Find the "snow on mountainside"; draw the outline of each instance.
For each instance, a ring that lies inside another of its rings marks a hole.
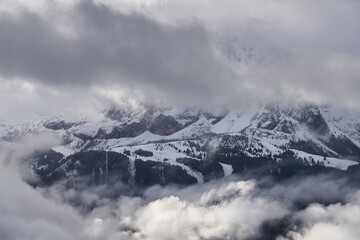
[[[355,144],[360,148],[360,112],[351,111],[349,110],[332,107],[329,106],[321,108],[321,112],[328,124],[330,128],[332,133],[336,136],[343,136],[348,138]]]
[[[322,156],[311,154],[306,153],[306,152],[295,150],[292,149],[296,156],[301,158],[309,164],[312,165],[318,163],[323,164],[324,166],[336,168],[343,170],[346,170],[349,166],[356,165],[357,163],[353,161],[350,160],[340,159],[328,157],[327,158]]]
[[[346,170],[348,166],[355,165],[360,156],[360,113],[347,111],[326,106],[322,107],[307,104],[297,105],[254,105],[237,111],[217,111],[211,112],[188,108],[163,109],[154,107],[138,110],[126,110],[113,107],[105,113],[102,120],[96,121],[83,120],[78,121],[59,118],[42,120],[25,124],[20,126],[1,126],[0,130],[2,141],[12,142],[24,135],[33,135],[39,132],[53,132],[62,139],[62,144],[52,148],[54,159],[49,163],[49,156],[39,156],[33,165],[35,173],[48,175],[61,169],[70,174],[70,169],[76,168],[83,157],[80,153],[91,152],[98,152],[101,160],[101,152],[110,152],[119,154],[127,159],[129,167],[133,169],[134,174],[144,167],[142,162],[151,169],[166,170],[165,173],[153,173],[162,176],[173,167],[182,173],[194,178],[196,182],[201,182],[216,171],[222,171],[222,176],[227,176],[230,172],[241,170],[237,164],[245,159],[272,159],[276,161],[286,155],[289,151],[294,153],[294,157],[308,163],[312,160],[324,166]],[[100,178],[104,173],[104,166],[99,166],[97,171],[93,165],[93,175],[98,173]],[[243,170],[250,164],[244,163]],[[166,177],[162,177],[159,181],[165,181]]]

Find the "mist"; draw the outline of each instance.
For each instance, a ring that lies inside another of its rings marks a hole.
[[[85,178],[79,178],[76,187],[70,187],[67,176],[50,185],[44,184],[31,170],[33,153],[64,144],[60,137],[67,129],[59,129],[57,137],[44,127],[43,120],[58,117],[80,125],[89,120],[88,126],[96,126],[99,134],[103,131],[101,121],[108,122],[113,131],[120,124],[106,117],[106,111],[112,108],[132,109],[136,112],[154,107],[159,109],[188,107],[216,112],[249,109],[255,105],[297,106],[303,104],[335,106],[338,110],[326,121],[315,117],[324,114],[320,110],[307,118],[319,131],[328,127],[339,141],[332,145],[330,136],[320,135],[312,128],[307,140],[315,139],[320,146],[329,137],[327,144],[334,148],[339,144],[351,143],[345,152],[357,153],[356,139],[360,130],[356,113],[360,108],[360,44],[360,1],[352,0],[250,0],[214,0],[204,1],[182,0],[56,0],[52,1],[39,0],[25,1],[0,1],[0,129],[10,127],[17,141],[0,140],[0,240],[93,239],[155,240],[170,239],[274,239],[278,240],[357,239],[360,233],[360,196],[357,167],[353,172],[327,171],[311,175],[301,174],[282,180],[252,172],[233,175],[184,187],[179,185],[136,187],[111,178],[108,184],[88,185]],[[219,142],[216,136],[225,133],[209,131],[214,137],[208,144],[209,159],[217,153]],[[214,126],[223,115],[218,113],[219,119],[207,119],[210,127]],[[226,134],[232,135],[233,123],[241,118],[235,116]],[[112,132],[106,132],[107,136],[99,138],[105,145]],[[328,147],[329,156],[343,157]],[[293,126],[290,120],[285,116],[284,127]],[[355,114],[341,122],[343,116],[351,112]],[[83,150],[86,144],[86,135],[83,142],[77,139]],[[22,126],[28,137],[21,138]],[[332,129],[335,121],[342,129]],[[304,123],[300,121],[298,125],[300,134]],[[36,125],[39,132],[33,131],[30,124]],[[278,136],[287,138],[285,130]],[[267,135],[265,126],[260,134]],[[191,121],[199,121],[195,115]]]
[[[115,239],[224,239],[317,239],[322,238],[337,239],[344,236],[355,239],[358,233],[357,218],[360,207],[358,188],[346,176],[329,173],[312,176],[296,176],[285,181],[277,182],[267,177],[261,178],[254,178],[249,175],[237,175],[187,187],[173,185],[145,188],[135,193],[127,190],[121,184],[110,189],[105,185],[89,187],[69,188],[61,181],[49,186],[36,185],[36,177],[29,174],[29,160],[33,151],[43,150],[58,143],[54,136],[46,134],[19,141],[16,146],[10,145],[1,149],[0,187],[1,191],[0,214],[0,233],[1,239]],[[108,193],[115,190],[124,192],[115,198]]]
[[[282,102],[332,104],[347,108],[358,109],[359,95],[359,47],[356,41],[360,26],[357,12],[359,1],[292,1],[288,3],[281,1],[215,1],[198,2],[182,1],[103,1],[55,1],[51,4],[39,0],[30,5],[15,1],[11,4],[1,4],[0,19],[1,44],[0,71],[2,90],[1,119],[14,122],[18,119],[34,119],[40,116],[75,115],[80,108],[84,115],[94,116],[112,104],[152,105],[218,107],[236,108],[254,103]],[[234,61],[225,54],[223,43],[235,41],[237,48],[254,49],[253,57],[242,61]],[[9,109],[9,102],[13,102],[17,112]],[[266,58],[270,64],[258,64]]]

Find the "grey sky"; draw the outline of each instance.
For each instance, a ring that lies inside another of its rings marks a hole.
[[[44,116],[62,115],[75,116],[93,116],[114,102],[135,105],[139,102],[177,105],[228,106],[235,108],[255,101],[305,101],[336,104],[346,107],[359,108],[360,96],[360,2],[353,0],[168,0],[96,0],[92,1],[70,0],[0,1],[0,121],[21,122]],[[285,232],[285,238],[312,239],[328,238],[340,235],[348,239],[356,239],[359,234],[359,220],[352,218],[359,214],[360,196],[357,188],[352,188],[345,179],[337,179],[332,176],[318,176],[307,180],[300,179],[263,190],[255,182],[230,179],[225,183],[216,181],[184,189],[155,187],[148,190],[143,198],[100,199],[91,189],[81,192],[53,187],[39,191],[24,183],[21,158],[42,146],[57,142],[50,136],[38,136],[16,146],[16,151],[0,149],[0,239],[99,239],[127,239],[131,238],[164,239],[174,235],[184,238],[197,237],[219,238],[227,234],[231,238],[239,236],[253,237],[258,234],[262,223],[288,215],[295,228]],[[256,49],[273,60],[273,65],[245,64],[231,62],[217,49],[219,38],[237,38],[240,44]],[[67,204],[73,198],[96,202],[98,207],[89,215],[84,216]],[[300,211],[293,209],[293,203],[299,200],[342,200],[343,204],[322,205],[314,204]],[[161,231],[165,223],[172,227],[167,231]],[[211,201],[220,203],[209,207]],[[155,214],[162,211],[162,218]]]
[[[14,2],[10,4],[0,1],[0,84],[7,87],[2,92],[0,119],[14,120],[20,118],[28,119],[30,115],[50,115],[67,113],[76,112],[79,107],[90,114],[104,108],[113,101],[131,100],[158,103],[230,106],[235,107],[255,101],[308,101],[318,103],[332,103],[355,108],[360,100],[360,48],[358,43],[360,28],[359,1],[345,0],[316,1],[246,0],[202,1],[175,0],[169,1],[90,1],[57,1],[49,2],[38,0],[31,3]],[[219,37],[224,38],[237,38],[241,45],[256,49],[273,60],[273,65],[265,67],[255,64],[247,65],[231,62],[216,49]],[[72,99],[77,109],[72,109],[68,99]],[[29,113],[25,116],[13,112],[23,112],[24,108]],[[16,105],[16,109],[12,111],[9,105]]]

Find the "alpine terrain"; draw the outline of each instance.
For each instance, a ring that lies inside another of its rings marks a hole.
[[[53,133],[61,139],[61,144],[45,151],[37,152],[29,159],[31,172],[41,178],[48,185],[57,180],[65,180],[72,186],[81,180],[91,185],[106,184],[121,181],[126,184],[140,186],[147,186],[155,184],[177,184],[186,185],[202,183],[211,179],[227,177],[235,173],[269,175],[282,179],[300,172],[333,170],[346,171],[356,168],[360,159],[360,122],[360,113],[327,106],[318,106],[309,104],[295,105],[271,104],[273,105],[255,105],[236,111],[219,110],[210,112],[195,108],[167,108],[145,107],[136,110],[113,107],[104,112],[102,120],[95,121],[59,118],[45,119],[16,126],[1,125],[1,144],[16,145],[20,137],[45,133]]]

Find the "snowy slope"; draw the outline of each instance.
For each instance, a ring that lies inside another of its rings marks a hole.
[[[338,107],[325,106],[320,108],[322,114],[326,120],[333,134],[337,136],[345,136],[349,138],[355,144],[360,148],[360,111],[346,109],[342,109]]]
[[[232,147],[248,156],[255,157],[280,155],[290,149],[303,157],[305,153],[320,161],[325,155],[330,163],[324,162],[325,166],[338,168],[343,170],[356,162],[338,162],[350,155],[354,158],[360,157],[360,113],[327,106],[303,105],[286,105],[275,104],[271,105],[255,105],[232,111],[221,110],[210,112],[195,108],[154,108],[134,110],[112,108],[104,113],[104,117],[98,120],[54,118],[30,122],[19,126],[0,125],[0,136],[3,141],[11,142],[23,136],[32,135],[41,132],[51,132],[63,139],[61,145],[51,148],[66,157],[78,152],[93,150],[98,151],[114,151],[122,153],[128,149],[132,154],[139,149],[147,150],[153,153],[152,161],[162,161],[166,159],[171,164],[180,166],[193,176],[202,181],[200,175],[183,164],[179,164],[176,159],[185,157],[192,158],[200,153],[205,156],[211,147],[215,151],[220,146]],[[189,140],[193,144],[198,144],[202,150],[196,149],[189,145]],[[133,155],[132,159],[139,159],[145,161],[149,158]],[[225,175],[231,171],[223,164]],[[219,146],[213,146],[208,142],[213,142],[214,138]]]
[[[351,160],[333,158],[329,157],[324,158],[323,156],[316,155],[307,153],[302,151],[291,149],[291,151],[293,151],[297,157],[301,158],[309,164],[311,165],[315,163],[320,164],[322,164],[327,167],[337,168],[343,170],[347,170],[348,167],[353,165],[357,165],[359,163]]]

